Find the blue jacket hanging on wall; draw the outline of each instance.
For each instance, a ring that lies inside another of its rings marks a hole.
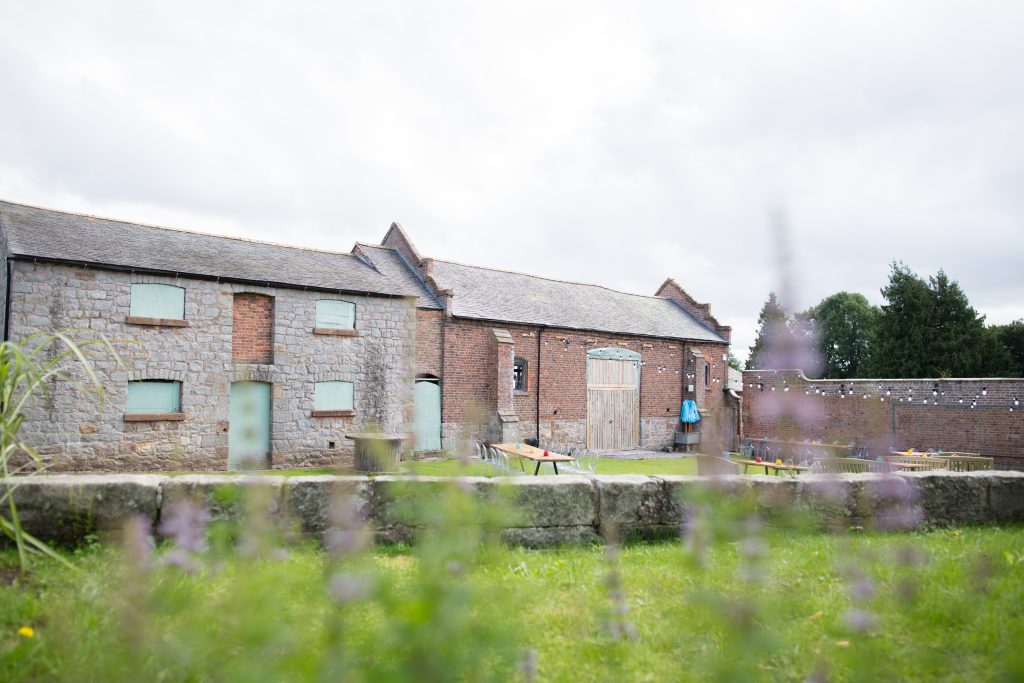
[[[692,400],[684,400],[681,407],[680,418],[681,422],[688,424],[693,424],[698,422],[702,419],[694,401]]]

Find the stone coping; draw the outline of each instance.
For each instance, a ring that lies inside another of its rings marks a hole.
[[[934,472],[883,474],[810,475],[793,478],[761,475],[720,477],[615,475],[568,475],[529,477],[301,476],[226,475],[48,474],[0,480],[0,491],[13,482],[13,493],[26,531],[50,541],[75,544],[90,534],[115,534],[129,517],[140,515],[156,527],[164,511],[183,499],[201,499],[216,518],[237,518],[246,514],[246,499],[255,500],[270,516],[289,521],[305,534],[321,535],[331,527],[332,505],[343,495],[381,542],[414,540],[422,524],[408,517],[408,497],[434,498],[439,488],[455,483],[485,501],[505,500],[510,514],[501,525],[507,542],[537,547],[564,544],[599,543],[611,536],[652,538],[677,536],[696,500],[748,506],[770,522],[783,524],[793,512],[823,528],[909,529],[966,524],[1024,524],[1024,472],[992,471],[962,473]]]

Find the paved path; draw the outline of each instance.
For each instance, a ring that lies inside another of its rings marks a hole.
[[[656,458],[661,459],[680,459],[691,456],[693,453],[669,453],[658,451],[634,450],[629,451],[609,452],[599,452],[600,457],[633,460],[639,460]]]

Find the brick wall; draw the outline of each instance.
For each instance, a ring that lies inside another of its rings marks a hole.
[[[705,324],[709,326],[725,339],[730,341],[731,335],[731,328],[720,324],[710,313],[710,305],[699,303],[691,296],[677,283],[669,277],[658,289],[654,296],[667,298],[673,300]]]
[[[443,337],[442,421],[446,447],[451,447],[456,436],[483,436],[465,428],[467,424],[486,424],[490,412],[495,411],[495,362],[490,331],[496,327],[508,331],[513,340],[514,356],[527,361],[527,390],[513,393],[513,403],[519,422],[519,438],[535,437],[538,430],[537,392],[540,387],[540,434],[542,439],[582,442],[585,437],[586,396],[586,351],[597,348],[618,347],[638,352],[642,357],[640,399],[641,447],[656,449],[671,445],[686,384],[694,382],[695,388],[706,393],[706,425],[717,423],[725,406],[723,391],[726,385],[727,364],[720,360],[729,347],[720,343],[685,345],[682,341],[483,322],[455,318],[446,320],[429,318],[418,311],[419,329],[427,325],[445,325]],[[686,375],[693,373],[689,349],[702,349],[711,367],[712,382],[706,387]],[[421,357],[417,372],[425,372],[426,363]]]
[[[242,363],[273,364],[273,356],[274,298],[269,296],[247,292],[234,294],[232,313],[232,361]]]
[[[998,467],[1024,470],[1024,379],[808,380],[796,371],[744,371],[743,406],[743,430],[746,437],[775,436],[787,438],[820,438],[830,441],[855,441],[868,446],[875,452],[886,452],[890,447],[975,452],[995,458]]]
[[[442,310],[416,310],[416,373],[441,377],[442,373],[442,329],[444,314]]]

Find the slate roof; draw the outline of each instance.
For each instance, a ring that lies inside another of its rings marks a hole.
[[[416,304],[417,308],[440,310],[441,306],[426,286],[398,251],[392,248],[361,243],[357,243],[357,246],[381,273],[392,280],[418,292]]]
[[[214,278],[275,286],[306,287],[322,290],[395,296],[418,296],[422,293],[403,280],[394,280],[380,273],[352,254],[329,252],[151,226],[0,201],[0,226],[7,238],[9,253],[18,256],[60,261],[81,262],[102,266]]]
[[[432,276],[440,288],[453,290],[451,314],[458,317],[667,338],[720,342],[726,341],[678,304],[667,298],[629,294],[594,285],[554,280],[535,276],[435,260],[432,267]]]

